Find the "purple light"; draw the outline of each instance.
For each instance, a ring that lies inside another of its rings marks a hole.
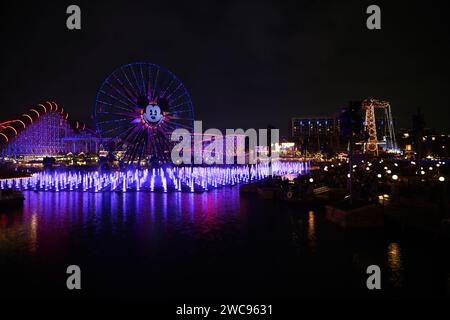
[[[130,191],[152,191],[162,190],[163,192],[189,190],[193,192],[198,191],[206,191],[216,188],[235,185],[263,179],[269,176],[271,170],[266,162],[254,165],[219,166],[203,167],[173,167],[154,169],[141,169],[107,172],[73,172],[69,171],[49,172],[39,172],[28,178],[20,179],[12,179],[0,182],[0,189],[12,188],[22,190],[51,191],[57,192],[62,191],[86,191],[90,192],[117,191],[125,192]],[[279,161],[272,164],[273,175],[278,176],[290,174],[303,174],[309,171],[309,162],[289,162]]]

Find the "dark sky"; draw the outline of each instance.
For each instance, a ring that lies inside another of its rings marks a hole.
[[[65,1],[2,1],[1,16],[1,93],[0,118],[7,118],[23,112],[36,103],[50,99],[57,101],[76,119],[90,122],[95,94],[104,79],[118,66],[135,61],[148,61],[168,68],[182,80],[189,91],[195,107],[195,118],[204,121],[204,127],[234,128],[241,127],[264,128],[269,123],[280,127],[286,134],[288,120],[293,116],[333,114],[348,101],[376,97],[391,101],[394,115],[402,126],[410,126],[411,114],[421,106],[429,127],[450,130],[449,118],[450,24],[444,1],[392,1],[388,3],[372,1],[276,1],[270,2],[220,1],[80,1]],[[366,7],[374,3],[380,5],[382,12],[382,31],[369,31],[366,27]],[[82,31],[66,30],[66,6],[77,3],[82,9]]]

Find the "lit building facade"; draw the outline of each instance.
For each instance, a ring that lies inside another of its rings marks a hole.
[[[299,144],[303,154],[319,153],[332,153],[338,151],[340,147],[340,139],[339,134],[340,130],[339,117],[298,117],[296,118],[292,118],[289,125],[291,140]]]

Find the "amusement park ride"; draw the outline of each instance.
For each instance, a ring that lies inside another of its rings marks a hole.
[[[375,114],[375,109],[380,109],[384,111],[384,116],[382,121],[386,123],[383,134],[385,138],[383,143],[385,143],[385,151],[397,151],[397,146],[395,136],[394,125],[391,111],[391,107],[389,102],[375,99],[367,99],[362,102],[362,108],[365,113],[365,128],[368,138],[366,142],[364,142],[364,153],[369,154],[378,155],[379,151],[379,146],[382,142],[378,140],[377,131],[377,126]]]
[[[101,150],[112,153],[125,164],[160,164],[170,162],[174,142],[169,138],[173,130],[181,128],[193,133],[194,123],[194,115],[193,106],[188,91],[180,80],[171,72],[154,64],[143,62],[138,62],[121,66],[106,78],[97,93],[94,106],[95,131],[91,130],[81,123],[70,119],[68,113],[53,101],[39,104],[26,113],[14,120],[0,123],[0,146],[1,154],[11,157],[22,156],[38,157],[55,156],[69,152],[76,152],[75,144],[80,144],[85,152]],[[383,150],[388,152],[397,150],[393,121],[389,102],[373,99],[367,99],[357,104],[359,109],[366,113],[364,125],[366,137],[361,143],[364,153],[378,155],[381,144]],[[382,110],[384,114],[382,118],[376,119],[376,110]]]
[[[93,143],[90,138],[94,133],[84,123],[72,120],[64,109],[55,102],[48,101],[43,103],[38,104],[25,113],[13,120],[0,123],[0,155],[14,158],[18,157],[32,157],[55,156],[59,154],[66,153],[74,150],[70,146],[74,144],[76,139],[79,144]]]
[[[129,164],[145,161],[151,162],[155,161],[166,162],[170,160],[170,153],[171,147],[170,134],[174,129],[183,128],[192,131],[194,119],[192,103],[188,92],[180,80],[172,72],[150,63],[139,62],[122,66],[117,69],[103,82],[96,96],[94,111],[94,118],[97,132],[110,148],[115,151],[120,150],[124,152],[123,161]]]

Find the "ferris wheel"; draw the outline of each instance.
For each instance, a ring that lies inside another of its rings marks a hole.
[[[94,110],[94,119],[97,131],[114,152],[119,150],[123,161],[129,164],[135,163],[140,164],[143,160],[165,162],[169,161],[171,146],[170,135],[176,128],[184,128],[192,132],[194,118],[193,107],[188,91],[180,80],[171,72],[157,65],[143,62],[139,62],[121,66],[108,76],[99,89],[96,96]]]

